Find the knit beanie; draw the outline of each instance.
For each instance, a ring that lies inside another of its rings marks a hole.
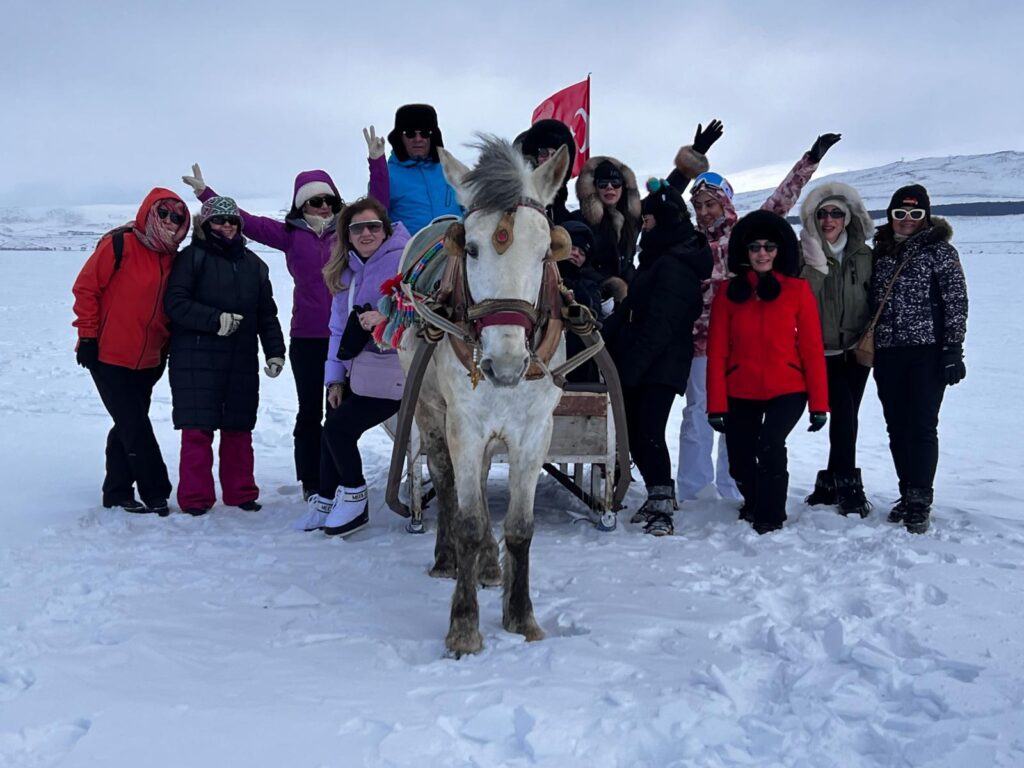
[[[593,233],[589,226],[582,222],[573,220],[565,221],[561,226],[568,232],[572,245],[579,248],[585,255],[589,257],[590,252],[594,245],[595,241]]]
[[[210,198],[203,203],[198,218],[198,222],[201,227],[211,218],[215,216],[231,216],[238,219],[240,232],[242,227],[242,222],[236,202],[232,198],[224,196],[216,196]]]
[[[341,210],[341,197],[329,174],[322,170],[301,171],[296,177],[294,185],[293,205],[296,212],[300,212],[305,202],[314,197],[321,195],[331,196],[337,199],[336,205],[333,209],[336,214]]]
[[[887,209],[887,218],[892,221],[891,213],[893,209],[907,207],[925,209],[927,223],[931,223],[930,199],[927,191],[921,184],[912,184],[899,188],[893,195]]]
[[[657,225],[665,225],[679,220],[682,214],[686,213],[686,206],[681,194],[664,180],[656,178],[650,178],[646,185],[650,193],[641,203],[641,214],[653,216]]]

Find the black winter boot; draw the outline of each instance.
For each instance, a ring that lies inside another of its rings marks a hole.
[[[866,498],[863,488],[861,470],[856,468],[851,474],[837,474],[835,478],[837,495],[838,512],[845,516],[856,514],[863,518],[867,517],[871,509],[871,504]]]
[[[891,523],[902,523],[907,509],[906,505],[907,489],[905,483],[899,482],[900,497],[889,513],[887,519]]]
[[[755,483],[742,481],[736,481],[737,487],[743,497],[743,501],[739,509],[738,519],[745,522],[752,524],[754,520],[755,498]]]
[[[812,506],[817,505],[834,505],[838,503],[838,495],[837,490],[836,477],[832,471],[828,470],[820,470],[817,473],[813,492],[805,498],[805,503]]]
[[[759,473],[757,480],[757,497],[754,517],[753,528],[758,534],[762,534],[781,529],[787,517],[786,510],[786,502],[789,476],[787,471],[775,474]]]
[[[662,510],[660,502],[667,499],[670,503],[668,507],[669,512],[679,508],[675,498],[675,487],[674,482],[667,486],[647,486],[647,498],[630,519],[631,524],[646,524],[657,509]]]
[[[903,521],[907,531],[916,534],[923,534],[929,529],[931,505],[933,500],[933,493],[931,489],[908,488],[905,498],[905,512]]]

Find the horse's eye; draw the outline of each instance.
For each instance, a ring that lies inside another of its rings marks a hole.
[[[475,259],[479,256],[478,247],[476,243],[471,242],[467,244],[465,249],[466,255],[471,258]]]

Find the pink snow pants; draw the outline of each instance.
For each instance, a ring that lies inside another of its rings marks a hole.
[[[183,429],[182,434],[177,500],[181,509],[210,509],[216,502],[213,474],[213,430]],[[221,430],[219,449],[219,475],[224,505],[235,506],[258,499],[259,491],[254,479],[254,457],[251,432],[227,431]]]

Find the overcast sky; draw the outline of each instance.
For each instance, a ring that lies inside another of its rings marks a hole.
[[[296,171],[319,167],[329,171],[347,198],[365,192],[367,174],[362,126],[373,124],[386,135],[399,104],[425,101],[437,107],[446,147],[469,162],[475,154],[464,146],[478,130],[511,138],[527,127],[533,108],[554,91],[592,75],[592,151],[621,158],[642,176],[667,173],[678,145],[691,142],[695,123],[717,117],[725,122],[726,136],[709,152],[713,167],[747,189],[766,185],[792,164],[820,132],[841,132],[845,138],[827,157],[823,171],[860,168],[917,157],[1024,149],[1020,74],[1024,10],[1012,2],[717,2],[585,0],[574,2],[401,2],[191,2],[59,2],[4,0],[0,14],[0,206],[135,202],[156,184],[189,193],[179,179],[197,161],[216,190],[242,198],[278,196],[286,207]]]

